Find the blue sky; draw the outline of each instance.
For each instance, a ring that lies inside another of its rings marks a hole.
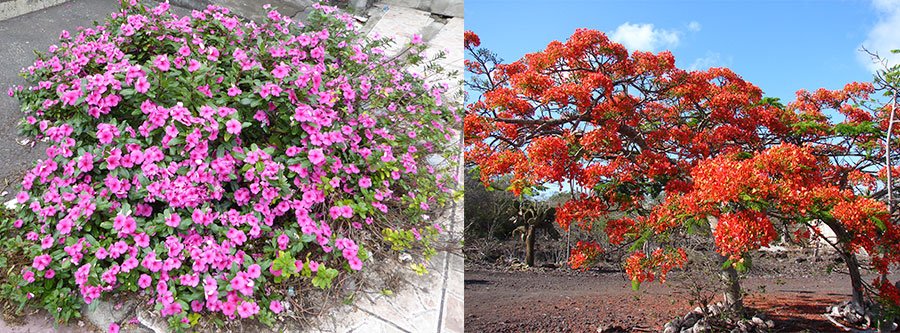
[[[481,36],[482,45],[497,53],[507,62],[519,59],[522,55],[543,49],[551,40],[566,40],[576,28],[589,28],[603,31],[626,46],[651,51],[672,50],[679,68],[698,69],[722,66],[730,68],[747,80],[762,88],[768,96],[779,97],[785,102],[792,101],[797,89],[814,90],[818,88],[836,89],[851,81],[872,81],[872,66],[858,49],[863,45],[884,55],[892,48],[900,48],[900,0],[844,1],[765,1],[747,2],[725,1],[579,1],[493,0],[467,0],[465,6],[465,26]],[[900,57],[892,56],[891,61],[895,63]]]

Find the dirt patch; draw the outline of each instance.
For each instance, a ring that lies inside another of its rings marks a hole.
[[[667,321],[691,311],[696,306],[691,304],[690,292],[682,286],[693,284],[690,275],[673,274],[666,284],[646,283],[637,291],[633,291],[623,272],[611,269],[582,272],[541,268],[517,270],[477,265],[467,268],[465,278],[465,296],[466,330],[474,332],[503,332],[518,331],[541,332],[595,332],[601,327],[608,330],[617,327],[624,332],[659,332]],[[797,258],[805,255],[803,251],[788,255],[777,255],[768,254],[755,258],[758,267],[741,281],[745,291],[749,293],[745,300],[746,306],[765,312],[776,324],[776,332],[835,332],[841,331],[823,316],[827,307],[850,298],[850,282],[846,275],[832,271],[834,261],[825,256],[818,261],[797,263]]]

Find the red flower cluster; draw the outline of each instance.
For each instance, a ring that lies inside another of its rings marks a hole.
[[[832,215],[843,224],[854,236],[850,242],[850,247],[860,247],[865,249],[870,253],[877,253],[875,248],[880,237],[880,231],[888,231],[888,229],[894,229],[893,224],[890,223],[886,205],[882,202],[870,198],[856,197],[849,200],[842,201],[833,206]]]
[[[527,149],[527,153],[530,159],[530,181],[536,183],[546,183],[559,182],[577,170],[576,166],[573,162],[569,154],[567,143],[563,138],[557,137],[536,138]]]
[[[642,251],[635,252],[630,257],[626,259],[625,268],[626,273],[635,283],[651,282],[657,279],[662,283],[665,282],[667,274],[673,269],[677,267],[682,267],[687,261],[687,256],[684,250],[680,248],[674,249],[667,249],[657,248],[648,256]]]
[[[593,223],[607,214],[608,205],[604,201],[599,198],[595,197],[582,196],[581,200],[571,200],[566,202],[556,210],[556,221],[563,229],[568,231],[572,222],[577,223],[580,228],[589,231],[592,229]]]
[[[599,257],[604,252],[600,245],[594,242],[578,241],[575,247],[571,249],[568,264],[573,269],[587,270]]]
[[[480,46],[480,39],[474,32],[470,31],[465,31],[464,34],[464,45],[467,47],[476,47]]]
[[[737,213],[729,213],[723,214],[719,217],[718,222],[713,233],[715,237],[715,243],[720,253],[733,259],[737,259],[743,254],[767,245],[778,236],[772,223],[767,216],[763,213],[751,210],[743,210]]]

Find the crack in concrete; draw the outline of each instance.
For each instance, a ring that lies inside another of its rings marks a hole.
[[[411,331],[407,330],[395,323],[382,317],[375,313],[369,311],[360,307],[356,306],[357,309],[370,315],[380,320],[405,333],[411,333]]]

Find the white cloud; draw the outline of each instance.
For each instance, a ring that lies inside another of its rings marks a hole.
[[[691,21],[688,25],[688,30],[693,31],[691,32],[696,32],[700,31],[702,27],[700,23],[696,21]]]
[[[900,64],[900,54],[892,54],[890,51],[894,49],[900,49],[900,20],[900,0],[873,0],[873,6],[879,13],[879,19],[869,32],[866,39],[861,46],[872,52],[875,52],[883,58],[887,60],[889,65]],[[875,71],[883,68],[881,64],[872,62],[871,56],[863,52],[858,52],[858,59],[871,71]]]
[[[884,11],[888,11],[897,10],[900,5],[900,0],[873,0],[873,5],[878,9]]]
[[[611,34],[611,39],[624,45],[630,51],[638,50],[643,51],[656,51],[675,48],[679,44],[680,36],[680,32],[654,28],[654,24],[633,24],[626,22],[615,29]]]
[[[732,62],[732,57],[723,57],[720,53],[716,52],[707,52],[705,56],[695,59],[688,68],[690,70],[704,70],[708,69],[712,67],[727,67]]]

